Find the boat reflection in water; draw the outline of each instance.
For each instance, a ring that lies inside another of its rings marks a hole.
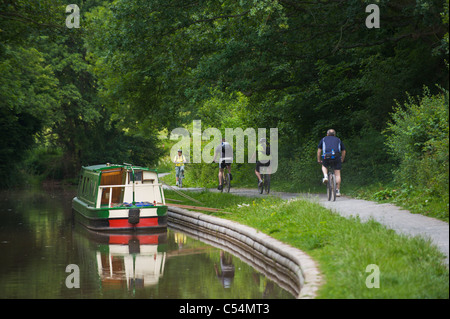
[[[95,252],[97,270],[103,291],[108,290],[126,290],[134,292],[137,289],[156,285],[163,276],[166,259],[167,237],[167,231],[147,233],[115,233],[95,232],[85,229],[84,233],[96,247]]]

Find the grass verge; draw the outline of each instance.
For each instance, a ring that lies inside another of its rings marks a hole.
[[[449,200],[448,196],[443,198],[431,190],[429,189],[414,188],[413,186],[401,186],[378,184],[367,186],[363,188],[352,188],[348,194],[353,197],[384,203],[390,203],[406,209],[413,213],[435,218],[449,223]]]
[[[232,214],[212,213],[208,214],[236,221],[257,229],[279,240],[304,251],[317,261],[325,279],[325,283],[319,291],[319,298],[449,298],[449,269],[442,264],[443,256],[430,242],[418,237],[412,238],[398,234],[374,221],[362,223],[356,218],[345,218],[324,208],[317,204],[301,200],[285,201],[275,197],[257,198],[243,197],[225,193],[197,192],[190,192],[189,195],[202,202],[205,206],[221,208]],[[366,279],[370,282],[372,271],[365,268],[373,264],[377,265],[380,272],[380,288],[367,288]],[[166,191],[166,198],[179,200],[186,204],[192,204],[174,192]]]

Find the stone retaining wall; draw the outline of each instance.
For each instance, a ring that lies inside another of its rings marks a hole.
[[[302,251],[279,241],[252,228],[232,221],[175,207],[169,207],[168,217],[169,225],[196,236],[212,245],[228,251],[236,255],[285,289],[290,292],[297,298],[315,298],[319,286],[321,282],[321,277],[314,260]]]

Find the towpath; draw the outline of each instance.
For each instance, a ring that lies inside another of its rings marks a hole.
[[[420,236],[430,239],[446,257],[445,262],[449,266],[449,224],[443,221],[417,214],[413,214],[392,204],[382,204],[370,201],[352,198],[345,196],[337,198],[335,202],[328,201],[325,194],[307,194],[297,193],[271,192],[271,195],[280,197],[284,199],[298,198],[299,197],[315,202],[345,217],[355,216],[359,216],[360,220],[364,222],[372,219],[401,234],[405,234],[411,236]],[[237,195],[252,196],[268,196],[266,195],[261,195],[254,189],[232,188],[230,192]]]
[[[364,222],[372,219],[384,225],[400,234],[412,236],[419,236],[430,239],[433,244],[437,246],[439,250],[445,254],[445,263],[449,266],[449,224],[445,222],[418,214],[413,214],[392,204],[382,204],[370,201],[352,198],[345,196],[340,197],[334,202],[328,202],[325,194],[309,194],[299,193],[271,192],[271,196],[278,196],[284,199],[289,199],[301,197],[307,200],[313,201],[345,217],[355,216],[359,216],[360,220]],[[257,197],[260,196],[268,196],[259,194],[256,189],[240,188],[232,188],[230,192],[237,195]],[[183,191],[188,191],[203,190],[199,188],[183,188]],[[208,189],[213,192],[218,192],[217,189]]]

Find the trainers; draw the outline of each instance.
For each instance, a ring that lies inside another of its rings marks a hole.
[[[231,172],[229,175],[230,177],[230,181],[233,179],[232,176]]]
[[[336,191],[336,196],[339,197],[341,196],[340,190],[338,188]]]
[[[325,176],[322,181],[324,183],[322,184],[327,184],[328,180],[327,176],[326,178]]]
[[[223,185],[219,185],[218,188],[218,190],[222,190],[223,189]]]
[[[263,182],[261,179],[258,184],[258,186],[262,186]]]

